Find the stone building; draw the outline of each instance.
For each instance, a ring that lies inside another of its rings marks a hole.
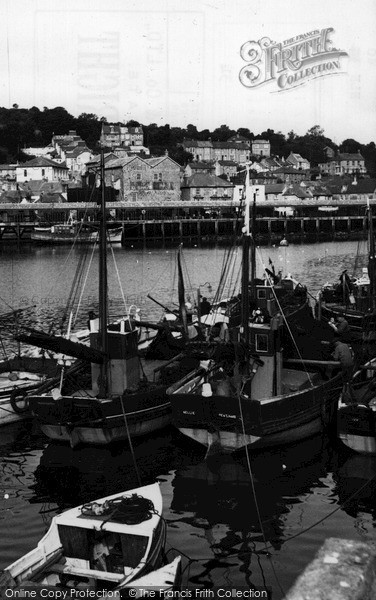
[[[181,199],[184,201],[196,200],[203,201],[213,201],[214,204],[216,200],[233,200],[234,184],[214,175],[205,173],[198,173],[184,179],[181,185]]]
[[[329,159],[327,162],[319,164],[319,169],[321,174],[337,175],[356,174],[365,174],[366,172],[364,157],[358,152],[353,154],[347,153],[339,154]]]
[[[120,200],[147,201],[159,201],[179,200],[180,196],[181,166],[165,154],[164,156],[145,159],[138,156],[131,156],[110,161],[106,164],[105,171],[106,185],[111,186],[118,190]]]
[[[253,155],[260,156],[269,157],[271,153],[271,149],[270,142],[266,140],[260,139],[256,139],[252,141],[251,146],[251,151]]]
[[[143,146],[144,138],[143,130],[141,125],[132,127],[123,125],[110,125],[102,123],[102,128],[100,141],[103,146],[110,148],[138,146]]]

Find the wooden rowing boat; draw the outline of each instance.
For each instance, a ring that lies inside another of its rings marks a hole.
[[[160,567],[161,557],[165,536],[165,524],[162,518],[162,499],[159,484],[155,483],[120,494],[112,495],[91,503],[73,508],[53,518],[48,531],[35,548],[6,568],[0,578],[0,590],[13,589],[60,587],[69,589],[120,590],[129,583]],[[165,570],[164,574],[169,582],[175,569],[177,573],[178,564],[174,569]]]

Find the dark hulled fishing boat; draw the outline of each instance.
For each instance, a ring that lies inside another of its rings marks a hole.
[[[348,389],[344,389],[340,396],[337,415],[337,434],[340,440],[348,447],[357,453],[376,455],[376,381],[375,377],[376,367],[376,358],[363,365],[355,374],[352,383],[352,391],[350,396]]]
[[[333,285],[325,284],[319,294],[317,309],[318,317],[327,322],[338,317],[344,317],[349,324],[350,334],[347,341],[356,342],[376,342],[376,315],[374,315],[376,286],[376,257],[372,210],[368,203],[367,212],[368,234],[368,265],[362,269],[362,276],[351,280],[346,270],[341,274],[339,282]]]
[[[297,330],[301,329],[299,314],[307,309],[305,304],[291,308],[287,319],[272,285],[256,285],[255,268],[255,245],[253,239],[251,245],[250,218],[249,179],[247,175],[245,195],[245,223],[243,239],[243,263],[241,304],[241,324],[234,327],[229,323],[229,342],[210,347],[197,372],[172,385],[167,392],[170,397],[173,413],[173,423],[182,433],[211,449],[215,448],[225,452],[235,451],[245,446],[260,447],[277,445],[307,438],[321,430],[332,419],[341,383],[341,375],[332,375],[333,364],[327,361],[314,327],[313,317],[304,317],[304,323],[310,322],[310,344],[315,351],[310,356],[307,348],[303,357],[297,344],[291,342],[299,358],[292,358],[285,353],[283,339],[290,334],[293,323]],[[269,318],[262,322],[250,321],[250,295],[252,305],[268,308]],[[255,197],[253,203],[253,219],[255,214]],[[249,263],[252,270],[249,279]],[[318,329],[321,336],[321,324]]]
[[[73,447],[79,443],[104,445],[119,440],[126,440],[163,428],[170,422],[171,412],[169,400],[166,395],[167,386],[176,379],[171,380],[171,368],[163,361],[154,361],[141,365],[138,349],[138,328],[131,319],[126,318],[109,325],[108,312],[107,259],[107,243],[105,213],[104,166],[102,162],[101,171],[102,192],[101,199],[101,215],[99,265],[99,318],[90,319],[90,347],[61,337],[57,338],[38,332],[30,332],[24,341],[48,348],[60,347],[60,351],[87,361],[89,368],[85,377],[62,380],[60,385],[49,393],[31,396],[29,400],[32,413],[43,431],[50,439],[69,442]],[[177,378],[191,369],[191,361],[182,365],[183,371],[179,371],[180,363],[176,366],[175,373]]]

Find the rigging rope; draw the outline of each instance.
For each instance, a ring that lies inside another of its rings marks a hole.
[[[272,290],[273,295],[283,319],[284,322],[297,353],[302,363],[311,386],[314,387],[314,384],[305,363],[298,346],[293,335],[290,327],[278,298],[275,292],[274,286],[270,276],[266,270],[266,268],[262,258],[260,249],[256,248],[258,254],[262,265],[266,275],[266,277]]]
[[[73,324],[75,324],[77,320],[81,304],[84,291],[88,277],[90,271],[95,249],[97,244],[97,242],[96,241],[93,245],[92,253],[90,259],[89,264],[86,275],[81,291],[77,306],[76,313],[73,320]]]
[[[117,263],[114,252],[113,245],[110,243],[111,252],[114,265],[117,278],[122,298],[124,306],[124,310],[127,311],[127,309],[125,297],[120,277],[119,269],[118,268]],[[109,239],[109,235],[108,233],[108,237]]]

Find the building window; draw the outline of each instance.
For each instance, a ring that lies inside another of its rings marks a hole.
[[[46,175],[45,174],[45,169],[42,169],[42,176]]]
[[[201,189],[200,188],[196,188],[196,196],[199,196],[201,192]]]
[[[136,175],[136,179],[137,181],[141,181],[142,177],[142,174],[141,173],[137,173]]]
[[[24,177],[27,177],[27,171],[25,168],[24,173]]]
[[[268,352],[268,335],[266,334],[256,334],[255,339],[255,348],[256,352]]]

